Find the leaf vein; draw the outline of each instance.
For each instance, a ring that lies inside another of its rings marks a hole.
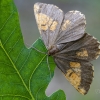
[[[28,55],[23,64],[19,70],[19,72],[20,72],[28,60],[29,57],[31,53],[32,49],[31,49],[29,53],[28,54]]]
[[[2,42],[0,43],[2,48],[6,55],[9,59],[14,68],[22,82],[24,86],[29,93],[32,99],[33,100],[35,100],[31,92],[28,88],[23,79],[21,75],[16,67],[16,66],[12,60],[9,55],[6,51],[2,44]]]
[[[30,100],[28,97],[20,95],[10,94],[3,94],[5,95],[0,95],[0,97],[9,96],[20,97],[25,98],[29,100]]]
[[[30,76],[29,81],[29,89],[31,92],[30,83],[30,82],[34,73],[38,67],[47,55],[44,55],[44,56],[41,60],[37,65]]]
[[[16,58],[15,63],[16,63],[19,57],[24,49],[24,46],[20,51],[17,57]]]
[[[10,53],[17,44],[21,38],[18,38],[18,40],[16,42],[11,48],[8,52],[8,55]]]
[[[1,31],[9,20],[12,16],[14,13],[14,9],[13,11],[5,22],[0,29],[0,31]]]
[[[39,97],[37,97],[40,90],[47,85],[46,83],[46,85],[41,87],[42,88],[39,88],[36,94],[36,100],[39,100],[37,98]]]
[[[10,73],[8,73],[0,72],[0,74],[8,75],[17,74],[16,72]]]
[[[17,25],[13,30],[9,36],[3,44],[3,47],[5,45],[10,38],[11,36],[15,31],[17,27]]]
[[[4,62],[1,62],[0,60],[0,64],[2,64],[6,65],[10,67],[11,67],[13,66]]]

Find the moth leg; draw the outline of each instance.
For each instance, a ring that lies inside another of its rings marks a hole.
[[[48,55],[47,56],[47,63],[50,74],[50,80],[51,78],[51,73],[49,64]]]

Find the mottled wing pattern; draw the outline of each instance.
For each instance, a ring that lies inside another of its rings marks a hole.
[[[77,91],[84,95],[87,94],[88,91],[90,87],[90,85],[93,79],[93,72],[94,72],[92,64],[88,62],[80,61],[67,60],[60,58],[55,58],[55,63],[56,63],[58,68],[63,72],[67,80],[74,86]]]
[[[61,25],[63,18],[63,11],[56,6],[51,4],[40,3],[36,3],[34,6],[34,11],[38,27],[42,38],[48,50],[53,44],[54,44],[56,39]]]
[[[80,11],[75,11],[77,10],[73,11],[69,11],[69,12],[65,14],[64,19],[61,26],[58,36],[57,41],[56,39],[56,44],[64,43],[72,41],[74,41],[80,38],[84,35],[86,23],[85,15],[83,13],[82,15]]]
[[[65,44],[60,44],[65,46],[64,47],[59,53],[61,55],[65,54],[66,56],[65,57],[69,59],[71,58],[74,59],[83,60],[87,61],[91,61],[98,58],[98,57],[100,53],[100,42],[94,37],[86,33],[85,33],[83,37],[75,41],[70,42]]]
[[[82,94],[87,94],[88,91],[90,87],[90,85],[93,79],[93,65],[89,62],[95,59],[97,59],[100,54],[100,42],[96,41],[98,40],[94,38],[90,35],[86,33],[85,33],[83,37],[81,39],[71,42],[64,44],[61,45],[65,45],[63,49],[54,55],[55,62],[57,65],[65,75],[65,76],[67,79],[76,89],[77,90]]]
[[[59,52],[55,53],[53,56],[56,64],[59,69],[63,72],[65,76],[68,80],[76,89],[78,91],[82,94],[87,94],[88,91],[90,87],[90,85],[93,79],[93,72],[94,72],[92,64],[89,62],[95,59],[97,59],[100,54],[100,42],[96,41],[98,40],[94,38],[90,35],[86,33],[84,33],[86,24],[85,16],[78,11],[70,11],[64,15],[62,10],[57,7],[57,6],[50,4],[40,3],[36,3],[34,6],[34,11],[36,19],[37,24],[43,41],[48,50],[52,49],[53,48],[53,44],[57,48]]]

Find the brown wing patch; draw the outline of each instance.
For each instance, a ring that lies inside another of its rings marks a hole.
[[[39,6],[38,5],[34,5],[34,9],[35,13],[37,13],[39,9]]]
[[[97,54],[100,54],[100,50],[99,51],[98,49]]]
[[[84,95],[86,92],[87,91],[83,88],[78,89],[80,88],[76,89],[82,94]]]
[[[79,71],[78,73],[74,73],[73,70],[69,69],[66,73],[65,76],[67,79],[76,89],[78,91],[82,94],[84,95],[86,92],[86,90],[82,87],[80,87],[81,83],[81,72]]]
[[[70,62],[70,67],[76,68],[80,68],[81,66],[79,62]]]
[[[96,53],[95,57],[96,55],[96,60],[100,55],[100,48]]]
[[[82,57],[88,57],[88,51],[84,48],[83,47],[80,51],[76,52],[76,55]]]
[[[34,11],[36,19],[38,26],[39,30],[45,30],[45,32],[48,28],[47,24],[48,22],[48,20],[50,25],[51,22],[52,24],[51,20],[49,21],[49,19],[50,18],[46,15],[42,13],[38,13],[40,8],[39,5],[35,4],[34,7]]]
[[[50,30],[53,31],[56,29],[58,23],[56,22],[58,21],[54,21],[50,27]]]
[[[70,28],[70,25],[71,21],[69,20],[67,20],[63,22],[62,27],[61,26],[62,31],[66,30],[69,26]]]
[[[75,87],[79,87],[77,86],[80,85],[81,79],[81,77],[77,75],[77,74],[72,71],[74,70],[69,69],[66,73],[65,77],[71,82],[71,84],[75,86]]]
[[[38,27],[40,30],[44,30],[44,31],[48,30],[48,28],[52,31],[54,31],[56,28],[58,23],[56,22],[58,21],[53,21],[53,19],[46,15],[42,13],[38,13],[40,14],[36,14],[36,16]]]
[[[100,44],[98,48],[99,48],[100,51]]]
[[[80,67],[81,67],[81,66],[79,62],[70,62],[70,67],[72,67],[72,69],[67,70],[67,71],[65,75],[65,76],[67,79],[76,89],[78,91],[82,94],[84,95],[86,92],[84,88],[79,86],[81,85],[81,82],[82,78],[81,80],[81,73],[82,75]]]

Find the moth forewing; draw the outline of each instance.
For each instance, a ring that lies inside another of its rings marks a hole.
[[[40,34],[47,48],[48,49],[52,47],[54,45],[58,35],[60,27],[61,27],[61,25],[63,18],[63,11],[56,6],[51,4],[40,3],[36,3],[34,6],[34,11],[36,19],[37,24],[40,31]]]

